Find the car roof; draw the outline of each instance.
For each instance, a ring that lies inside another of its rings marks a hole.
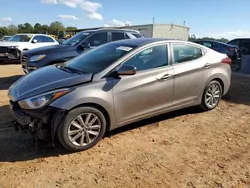
[[[140,34],[140,32],[136,30],[130,29],[123,29],[109,28],[100,28],[102,29],[90,30],[80,31],[84,33],[85,31],[85,33],[92,32],[105,31],[109,32],[107,31],[116,31],[131,32]]]
[[[18,33],[14,35],[26,35],[39,36],[47,36],[52,37],[50,35],[42,34],[26,33]]]
[[[170,39],[158,38],[138,38],[134,39],[129,39],[119,40],[111,43],[118,43],[124,45],[140,46],[141,46],[151,43],[163,41],[174,42],[178,41],[178,42],[182,41],[180,42],[186,42],[188,41],[183,41],[174,39]]]

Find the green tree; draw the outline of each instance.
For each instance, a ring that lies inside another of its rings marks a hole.
[[[77,27],[68,27],[67,26],[66,31],[77,30]]]
[[[47,25],[42,25],[41,28],[41,33],[46,34],[50,33],[49,32],[50,27]]]
[[[17,26],[16,26],[12,24],[13,25],[9,25],[7,29],[8,29],[8,35],[15,35],[18,31],[18,30]]]
[[[42,25],[40,23],[36,23],[34,26],[34,33],[42,33]]]
[[[58,35],[60,31],[61,32],[65,31],[65,29],[64,25],[60,22],[56,21],[57,22],[54,22],[50,24],[49,33],[54,35]]]
[[[6,27],[0,27],[0,37],[5,36],[3,35],[8,35],[8,28]]]
[[[31,24],[29,23],[24,23],[26,24],[22,24],[18,25],[18,33],[33,33],[33,28]]]

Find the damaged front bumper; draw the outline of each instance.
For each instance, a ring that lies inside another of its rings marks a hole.
[[[16,60],[20,60],[21,55],[21,51],[17,48],[15,47],[0,47],[0,61],[7,61]]]
[[[36,137],[40,140],[42,140],[51,141],[54,147],[54,140],[56,132],[58,126],[62,120],[66,112],[65,110],[60,109],[53,107],[48,107],[44,109],[40,110],[27,110],[21,109],[21,108],[17,102],[9,101],[10,107],[10,111],[12,115],[15,119],[16,120],[15,127],[16,129],[20,129],[17,127],[19,127],[23,130],[29,130],[36,135]]]

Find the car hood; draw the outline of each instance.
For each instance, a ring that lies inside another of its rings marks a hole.
[[[41,68],[22,77],[11,86],[8,94],[11,99],[11,100],[16,101],[38,95],[43,93],[61,88],[71,87],[71,86],[89,82],[92,80],[92,74],[90,73],[82,74],[78,74],[66,71],[58,68],[54,65],[53,65]]]
[[[0,46],[18,46],[23,45],[28,43],[26,42],[0,42]]]
[[[33,54],[31,55],[44,53],[47,54],[53,52],[55,52],[65,50],[72,50],[76,47],[67,45],[59,44],[61,45],[56,45],[41,47],[29,50],[23,54],[28,54],[26,55]]]

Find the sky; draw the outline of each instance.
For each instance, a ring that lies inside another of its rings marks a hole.
[[[22,24],[28,22],[34,25],[35,23],[48,24],[54,21],[60,21],[66,26],[75,26],[79,28],[84,28],[104,26],[121,26],[127,24],[131,25],[146,24],[152,23],[154,17],[156,24],[171,23],[181,25],[185,22],[185,26],[190,27],[190,35],[194,34],[198,37],[206,36],[213,37],[224,37],[230,39],[238,37],[250,37],[250,13],[249,9],[250,5],[250,0],[153,0],[128,0],[124,1],[120,0],[38,0],[6,0],[1,2],[0,15],[0,26],[6,26],[10,24]]]

